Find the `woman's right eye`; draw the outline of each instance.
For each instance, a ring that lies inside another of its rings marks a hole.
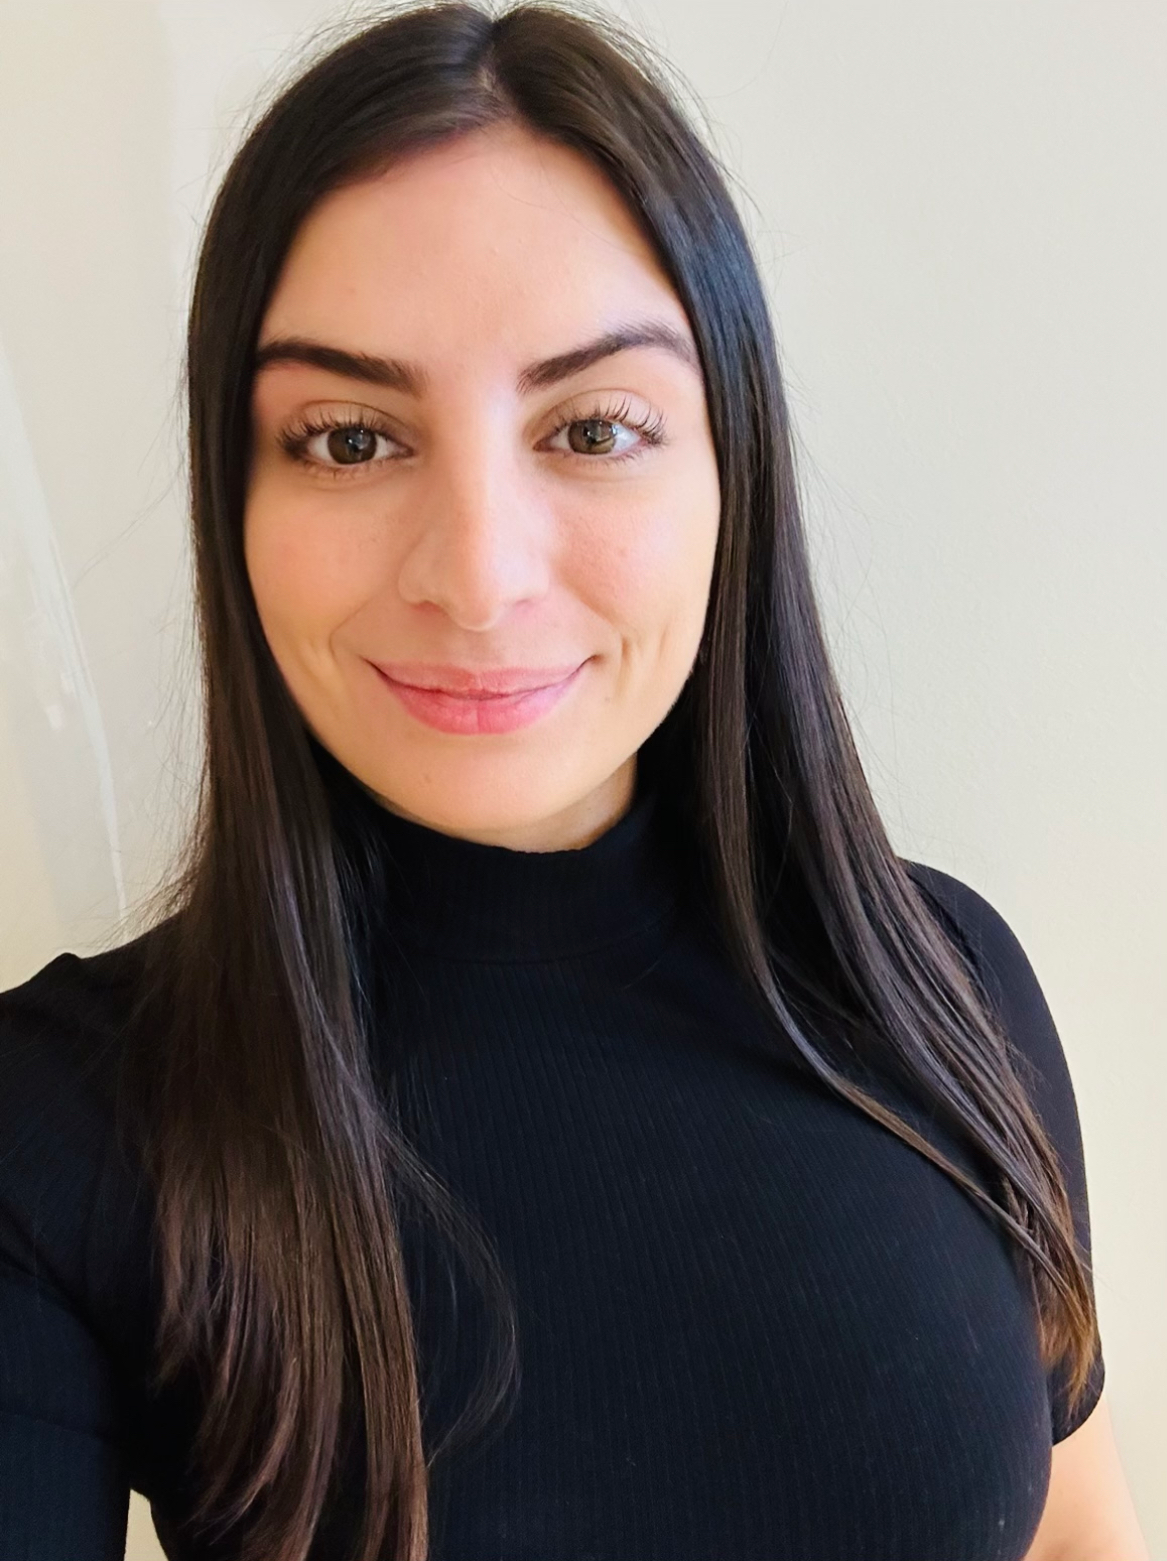
[[[306,465],[326,472],[331,476],[342,476],[357,468],[390,458],[388,447],[397,443],[386,433],[361,421],[347,421],[343,423],[325,423],[305,424],[288,429],[280,437],[280,443],[286,453]]]

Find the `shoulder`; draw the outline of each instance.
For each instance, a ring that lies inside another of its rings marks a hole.
[[[1013,928],[987,899],[963,881],[935,867],[904,860],[903,865],[969,963],[1010,1044],[1014,1067],[1048,1133],[1059,1151],[1072,1185],[1081,1179],[1080,1124],[1065,1052],[1049,1005],[1031,961]]]
[[[0,993],[0,1103],[0,1133],[13,1128],[11,1114],[14,1098],[20,1099],[23,1085],[39,1083],[45,1087],[98,1079],[111,1058],[133,1010],[143,972],[146,953],[156,933],[151,932],[111,950],[86,956],[64,951],[22,983]]]
[[[92,1279],[89,1235],[114,1218],[122,1226],[135,1189],[113,1157],[120,1043],[132,1014],[151,933],[120,947],[87,957],[62,952],[22,984],[0,993],[0,1265],[52,1282],[78,1302]]]
[[[1015,1010],[1015,1018],[1021,1018],[1027,1006],[1032,1010],[1044,1006],[1033,968],[1015,932],[996,908],[976,890],[954,876],[932,866],[905,860],[903,864],[916,886],[924,891],[931,904],[939,909],[947,931],[954,934],[995,1002]]]
[[[105,1007],[131,995],[140,976],[147,953],[161,930],[163,924],[103,951],[85,955],[67,951],[58,954],[23,982],[0,991],[0,1016],[41,1007],[55,1008],[79,999],[87,1005],[95,998]]]

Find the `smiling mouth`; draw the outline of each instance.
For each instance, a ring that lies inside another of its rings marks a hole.
[[[472,691],[465,693],[453,693],[440,689],[424,689],[397,680],[376,663],[368,663],[397,701],[413,716],[425,724],[451,734],[467,736],[482,736],[511,732],[530,725],[548,715],[568,694],[583,674],[587,662],[583,662],[555,683],[528,686],[511,692]]]
[[[459,700],[483,700],[508,698],[557,686],[573,676],[583,663],[543,668],[514,667],[479,671],[454,667],[428,667],[421,664],[372,662],[373,666],[391,682],[400,686]]]

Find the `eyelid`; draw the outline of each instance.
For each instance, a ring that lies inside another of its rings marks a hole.
[[[356,401],[331,401],[309,404],[301,408],[282,426],[276,437],[281,440],[307,426],[325,425],[330,428],[359,425],[380,430],[383,426],[386,432],[400,421],[380,408]]]
[[[554,406],[545,416],[558,424],[575,417],[587,417],[597,415],[597,408],[604,407],[614,410],[618,406],[630,409],[636,406],[643,407],[651,415],[654,409],[648,399],[639,393],[617,386],[607,388],[601,387],[574,393]]]
[[[392,422],[382,411],[355,403],[334,403],[326,409],[307,407],[300,410],[293,419],[276,432],[275,441],[285,454],[307,466],[331,473],[358,470],[360,466],[385,463],[354,463],[352,467],[334,466],[307,458],[304,453],[309,442],[320,434],[347,427],[359,426],[398,444],[404,443],[388,424]]]

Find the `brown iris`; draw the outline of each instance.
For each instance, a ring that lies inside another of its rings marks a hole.
[[[361,426],[350,426],[331,430],[326,441],[330,458],[339,464],[356,464],[372,458],[376,450],[376,433]]]
[[[569,442],[575,452],[584,454],[595,453],[599,445],[609,446],[614,440],[614,434],[602,430],[613,430],[616,425],[609,420],[598,417],[574,421],[569,427]],[[575,430],[583,430],[583,444],[576,444]],[[606,449],[599,453],[608,453]]]

